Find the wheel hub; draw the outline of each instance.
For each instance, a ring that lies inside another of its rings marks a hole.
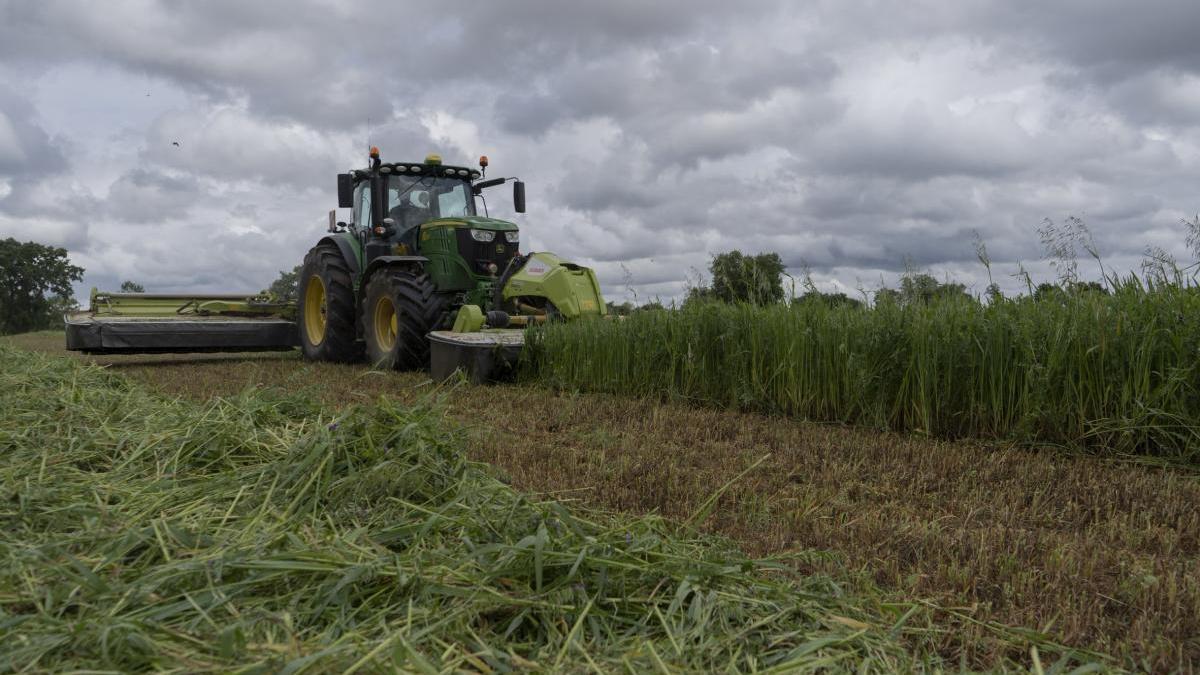
[[[320,344],[324,341],[327,324],[327,296],[324,282],[319,276],[314,275],[309,278],[306,288],[304,302],[304,327],[309,343],[315,346]]]
[[[390,351],[395,347],[398,331],[398,323],[396,310],[391,298],[381,297],[376,303],[374,310],[374,324],[376,343],[382,351]]]

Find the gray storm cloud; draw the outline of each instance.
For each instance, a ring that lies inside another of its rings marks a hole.
[[[66,245],[88,272],[84,287],[135,278],[155,290],[260,288],[300,260],[333,204],[333,173],[361,163],[369,141],[394,158],[419,158],[432,151],[462,163],[488,153],[495,171],[527,180],[531,213],[519,217],[503,195],[490,199],[491,213],[520,221],[526,242],[596,266],[613,299],[677,296],[714,253],[731,249],[780,252],[794,274],[804,267],[821,285],[842,289],[890,283],[909,265],[981,286],[987,275],[975,261],[974,236],[986,242],[998,282],[1016,291],[1018,266],[1045,273],[1036,229],[1045,218],[1083,217],[1107,259],[1133,267],[1147,245],[1189,259],[1179,220],[1200,210],[1193,185],[1200,158],[1200,55],[1192,33],[1200,17],[1196,2],[918,2],[892,6],[869,2],[645,2],[570,3],[530,0],[463,7],[313,2],[0,2],[0,235]]]

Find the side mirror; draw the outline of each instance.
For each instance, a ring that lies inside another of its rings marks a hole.
[[[526,213],[525,190],[525,184],[521,181],[518,180],[514,181],[513,192],[513,196],[514,208],[517,213]]]
[[[338,204],[339,208],[353,208],[353,185],[350,174],[337,174]]]

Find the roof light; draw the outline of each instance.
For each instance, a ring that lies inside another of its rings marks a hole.
[[[454,169],[445,169],[444,174],[448,176],[452,176],[456,173]]]
[[[479,157],[479,163],[480,167],[486,168],[488,165],[488,157],[485,155]]]
[[[372,158],[378,158],[380,155],[379,147],[375,146],[371,146],[369,152],[369,156]]]
[[[468,171],[464,169],[460,169],[456,171],[458,175],[461,176],[465,177],[469,175]]]
[[[431,165],[440,165],[442,162],[442,157],[438,154],[429,154],[425,159],[425,163]]]
[[[409,167],[404,165],[396,165],[395,169],[399,172],[405,172],[409,170]]]

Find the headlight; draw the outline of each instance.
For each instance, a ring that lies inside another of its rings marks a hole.
[[[508,243],[512,243],[514,244],[519,242],[519,231],[508,231],[504,233]]]
[[[493,242],[495,235],[495,231],[471,229],[471,235],[474,240],[481,242]]]

